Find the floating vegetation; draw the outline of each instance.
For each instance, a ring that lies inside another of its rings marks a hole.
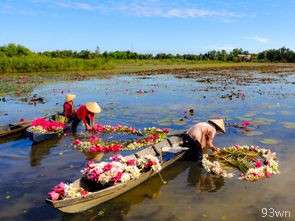
[[[283,115],[289,116],[294,114],[293,113],[289,111],[281,111],[279,112]]]
[[[280,140],[270,138],[266,138],[260,141],[260,142],[264,144],[274,145],[280,143]]]
[[[295,128],[295,122],[282,122],[284,128],[287,128],[291,129]]]
[[[236,98],[244,100],[246,96],[246,94],[241,91],[243,90],[238,90],[236,91],[230,91],[230,93],[223,95],[220,96],[220,98],[224,99],[233,100],[231,99]]]
[[[258,136],[263,135],[263,132],[259,131],[250,131],[243,133],[247,136]]]
[[[267,115],[275,115],[275,112],[265,112],[262,114]]]
[[[262,106],[268,109],[275,109],[281,107],[281,104],[280,103],[272,104],[271,104],[264,102],[263,101]]]
[[[260,125],[269,125],[274,122],[276,121],[274,119],[264,118],[257,118],[253,120],[253,123]]]
[[[248,117],[252,117],[258,114],[255,112],[250,112],[246,114],[243,116]]]
[[[241,121],[252,121],[252,118],[248,118],[243,116],[237,116],[236,118],[240,120]]]

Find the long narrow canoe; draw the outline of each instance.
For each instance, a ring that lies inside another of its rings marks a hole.
[[[6,136],[18,133],[23,132],[30,126],[34,119],[30,119],[30,120],[8,124],[9,125],[0,126],[0,138]],[[47,115],[43,117],[46,118],[54,116],[52,115]]]
[[[126,192],[139,185],[158,173],[151,170],[150,171],[142,173],[138,179],[132,180],[125,183],[115,183],[114,185],[98,191],[90,192],[87,195],[83,197],[70,198],[66,198],[61,200],[53,201],[50,199],[46,199],[46,202],[63,212],[68,213],[77,213],[82,212],[93,207],[108,201]],[[183,143],[181,138],[177,136],[173,136],[154,145],[141,150],[134,154],[136,158],[137,157],[143,157],[151,154],[159,157],[162,169],[164,169],[179,159],[183,157],[186,152],[188,148],[180,147]],[[75,180],[74,185],[77,187],[82,187],[89,191],[92,190],[88,181],[82,178]],[[93,182],[92,185],[93,188]]]
[[[21,122],[14,123],[2,126],[0,126],[0,137],[2,137],[18,133],[25,131],[30,125],[33,120],[34,119],[30,120],[29,120]]]

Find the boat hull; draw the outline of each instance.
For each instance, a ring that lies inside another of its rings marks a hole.
[[[50,139],[54,137],[58,137],[59,135],[59,133],[52,133],[44,134],[38,133],[34,133],[30,131],[29,132],[29,127],[27,130],[27,134],[30,140],[31,140],[36,143],[37,143]]]
[[[112,186],[106,188],[95,192],[89,192],[86,196],[82,197],[72,198],[68,198],[61,200],[53,201],[49,199],[46,199],[47,203],[51,204],[54,207],[65,213],[77,213],[82,212],[91,208],[98,205],[108,201],[130,190],[144,182],[158,173],[151,170],[150,171],[142,173],[138,179],[132,180],[125,183],[116,183]],[[165,146],[170,144],[171,146],[176,144],[175,141],[176,141],[177,140],[179,145],[179,138],[175,139],[169,139],[163,141],[155,145],[146,148],[140,151],[134,156],[139,156],[144,155],[150,152],[152,152],[156,155],[159,150]],[[171,154],[172,157],[161,160],[161,164],[162,170],[181,158],[186,154],[186,150],[181,150],[180,152],[175,154]],[[84,188],[83,182],[84,182],[82,177],[74,182],[74,185],[78,187],[81,186]],[[174,143],[171,143],[172,140],[174,141]]]

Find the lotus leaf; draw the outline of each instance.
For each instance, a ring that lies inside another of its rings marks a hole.
[[[289,111],[281,111],[279,112],[283,115],[288,115],[286,116],[293,115],[293,113]]]
[[[259,136],[263,134],[263,132],[257,131],[252,131],[245,133],[245,135],[250,136]]]
[[[275,113],[273,112],[266,112],[262,114],[269,115],[275,115]]]
[[[260,141],[260,142],[264,144],[274,145],[280,143],[280,140],[268,138],[266,138]]]
[[[252,122],[259,125],[269,125],[273,122],[275,122],[275,120],[274,119],[264,118],[257,118]]]
[[[284,128],[295,128],[295,122],[282,122]]]
[[[256,115],[258,113],[252,112],[250,112],[244,115],[246,117],[252,117]]]
[[[235,117],[241,121],[250,121],[251,123],[252,119],[253,118],[248,118],[241,116],[239,116]]]

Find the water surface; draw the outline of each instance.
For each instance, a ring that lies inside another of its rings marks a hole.
[[[45,98],[45,104],[31,105],[16,98],[12,98],[7,102],[1,102],[0,125],[16,122],[21,118],[28,119],[42,116],[62,110],[62,105],[67,92],[78,95],[74,102],[76,107],[90,101],[97,101],[102,108],[102,112],[96,116],[96,123],[113,125],[118,124],[129,125],[137,128],[152,127],[169,128],[174,132],[184,131],[195,123],[218,117],[225,118],[227,124],[250,121],[252,127],[247,131],[228,126],[226,134],[216,136],[215,145],[224,147],[236,144],[245,145],[257,145],[268,148],[277,153],[281,174],[255,182],[246,182],[233,178],[229,179],[202,174],[196,162],[186,161],[179,161],[161,173],[167,184],[163,184],[157,175],[138,187],[119,197],[80,214],[65,214],[44,203],[48,192],[61,181],[71,182],[80,177],[80,171],[84,166],[86,161],[83,155],[70,146],[74,138],[70,132],[65,136],[34,144],[24,135],[18,135],[0,140],[0,220],[140,220],[144,219],[155,220],[263,220],[271,217],[262,218],[262,208],[273,208],[277,211],[289,211],[291,216],[281,220],[295,220],[294,172],[295,168],[294,127],[295,92],[294,88],[295,74],[267,74],[232,72],[222,74],[214,73],[203,74],[191,73],[184,76],[174,74],[143,76],[116,76],[110,79],[94,79],[72,82],[63,82],[36,87],[33,93]],[[84,133],[84,128],[81,124],[78,128],[80,135]],[[191,116],[187,111],[191,109],[195,110]]]

